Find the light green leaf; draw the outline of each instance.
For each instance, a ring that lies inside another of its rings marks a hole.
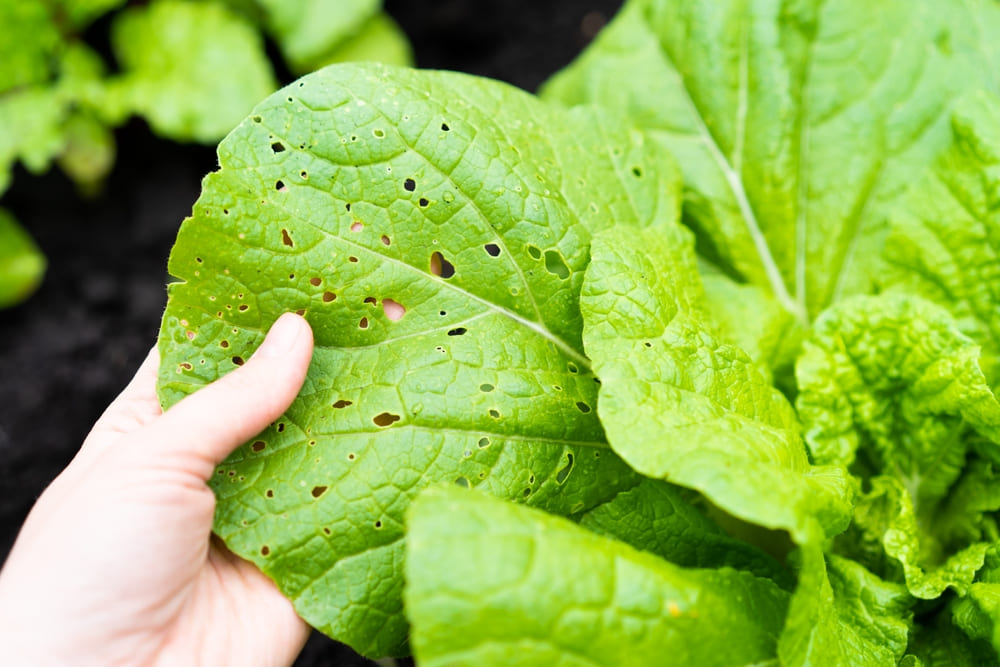
[[[45,273],[46,259],[29,235],[6,210],[0,208],[0,308],[10,307],[24,300],[38,287]]]
[[[869,0],[799,0],[632,0],[576,62],[548,83],[542,94],[569,104],[593,102],[617,109],[674,150],[685,177],[685,220],[698,232],[699,244],[728,273],[769,290],[785,309],[804,321],[844,295],[868,291],[879,274],[887,210],[946,146],[951,105],[966,90],[984,87],[996,90],[1000,60],[993,35],[1000,31],[1000,5],[984,0],[884,0],[874,12]]]
[[[1000,303],[1000,219],[997,212],[1000,187],[1000,103],[995,96],[981,94],[965,99],[951,119],[951,146],[922,178],[914,184],[909,194],[892,218],[891,232],[886,245],[886,255],[891,271],[885,278],[885,283],[905,292],[919,294],[949,309],[955,316],[960,329],[983,346],[982,368],[993,386],[1000,378],[1000,319],[996,316]]]
[[[1000,403],[989,389],[978,364],[980,348],[957,329],[954,319],[942,308],[920,298],[896,293],[873,297],[855,297],[831,308],[819,317],[796,367],[799,389],[797,406],[812,457],[820,463],[851,464],[860,446],[878,474],[896,475],[907,489],[919,513],[933,507],[943,497],[962,471],[968,446],[967,424],[995,443],[1000,443]]]
[[[818,544],[806,544],[800,552],[799,584],[791,601],[785,626],[779,644],[779,655],[783,665],[850,665],[854,667],[897,664],[905,651],[912,620],[911,608],[913,601],[903,586],[883,581],[853,561],[832,555],[825,558]]]
[[[262,8],[264,25],[279,45],[285,58],[294,72],[303,74],[331,61],[326,58],[333,50],[360,36],[370,21],[379,14],[381,0],[339,0],[333,3],[326,0],[253,0]]]
[[[721,341],[704,311],[704,298],[689,232],[678,226],[663,226],[640,230],[617,227],[596,236],[580,302],[585,317],[584,344],[602,383],[598,411],[613,449],[640,473],[698,490],[718,507],[743,520],[769,528],[788,530],[796,541],[805,540],[818,519],[830,536],[846,528],[850,510],[850,491],[843,468],[810,466],[792,408],[744,352]]]
[[[467,76],[369,65],[327,67],[267,98],[219,147],[220,170],[207,177],[192,216],[182,226],[168,266],[174,276],[160,337],[160,396],[167,407],[250,356],[281,312],[301,310],[313,326],[317,347],[303,393],[280,420],[220,466],[214,485],[219,499],[215,528],[234,552],[260,566],[294,602],[299,613],[316,627],[369,655],[405,653],[407,630],[402,612],[403,510],[420,489],[435,482],[456,482],[563,514],[579,514],[639,482],[637,477],[607,446],[596,412],[597,384],[582,350],[579,292],[589,255],[589,229],[619,221],[636,226],[676,210],[676,182],[668,188],[651,169],[640,179],[630,169],[649,154],[642,139],[598,112],[553,108],[512,87]]]
[[[156,0],[147,6],[128,9],[116,15],[112,28],[112,46],[123,72],[111,91],[112,104],[119,104],[145,117],[156,132],[178,140],[190,140],[208,143],[217,141],[234,127],[258,101],[276,89],[276,83],[260,36],[248,22],[218,4],[182,2],[175,0]]]
[[[329,51],[322,57],[313,61],[308,69],[314,69],[324,65],[345,62],[378,62],[393,65],[409,66],[414,64],[414,58],[409,41],[399,25],[386,12],[379,12],[365,23],[356,34]],[[307,71],[304,67],[299,71]]]
[[[963,543],[959,549],[945,550],[938,535],[927,529],[929,522],[915,512],[910,495],[898,477],[878,476],[870,480],[871,490],[858,500],[853,523],[849,531],[838,539],[838,551],[860,562],[888,579],[905,582],[912,595],[922,599],[935,599],[949,588],[964,596],[978,571],[982,566],[990,544],[984,542]]]
[[[3,56],[0,66],[0,95],[5,95],[18,87],[44,83],[50,80],[53,57],[58,55],[62,39],[58,28],[45,3],[37,1],[0,3],[0,25],[4,26],[0,34],[0,52]]]
[[[929,532],[935,534],[946,550],[959,548],[972,543],[985,541],[992,544],[1000,541],[1000,534],[994,514],[1000,510],[1000,475],[996,472],[994,464],[975,459],[968,464],[961,477],[935,512]]]
[[[709,666],[748,665],[772,660],[789,596],[771,581],[727,568],[715,570],[685,569],[582,529],[565,520],[475,493],[456,489],[430,489],[415,500],[408,514],[406,611],[413,624],[413,648],[419,665],[596,665],[621,666],[662,664],[667,657],[671,664]]]
[[[615,498],[584,513],[579,520],[580,525],[596,533],[622,541],[639,550],[649,552],[682,567],[714,568],[727,567],[749,571],[759,576],[771,579],[787,590],[794,588],[794,578],[775,559],[751,545],[728,536],[722,529],[685,497],[684,490],[658,480],[644,479],[638,486],[618,494]]]

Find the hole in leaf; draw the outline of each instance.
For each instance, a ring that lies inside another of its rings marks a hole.
[[[644,347],[649,348],[653,347],[652,346],[652,343],[647,341],[643,343]]]
[[[309,280],[310,284],[314,286],[318,286],[322,283],[322,279],[318,277],[314,277]]]
[[[499,411],[500,410],[494,409],[496,408],[491,408],[488,412],[489,416],[495,419],[499,419],[501,415]]]
[[[316,486],[311,489],[311,494],[314,498],[318,498],[326,492],[328,488],[327,486]]]
[[[347,455],[348,460],[353,461],[356,459],[356,454],[352,452]]]
[[[430,263],[430,273],[436,276],[446,279],[450,278],[454,275],[455,271],[454,265],[449,262],[440,252],[435,252],[431,254]]]
[[[545,253],[545,267],[548,272],[556,275],[559,279],[566,280],[570,275],[570,270],[561,254],[556,250],[547,250]]]
[[[385,134],[384,130],[380,129],[381,128],[377,128],[373,130],[373,135],[377,138],[384,138]]]
[[[470,486],[469,480],[463,476],[464,477],[459,477],[455,479],[455,484],[464,488],[469,488]]]
[[[308,172],[305,170],[301,170],[299,175],[303,180],[307,180],[308,178]]]
[[[443,310],[441,310],[440,312],[439,310],[439,315],[442,316],[446,316],[447,314],[447,312]]]
[[[496,257],[501,254],[501,250],[498,244],[490,243],[484,246],[485,251],[491,256]]]
[[[279,422],[276,427],[277,432],[280,433],[284,431],[285,429],[285,423],[283,422]]]
[[[325,291],[322,297],[323,302],[328,303],[334,301],[337,297],[333,292]]]
[[[399,321],[405,315],[406,311],[405,307],[391,299],[383,299],[383,310],[386,317],[391,321]]]
[[[284,245],[290,247],[294,247],[294,243],[287,230],[283,228],[281,231],[282,237],[282,241]]]
[[[364,304],[373,305],[373,306],[377,304],[377,300],[374,296],[370,296],[365,298],[363,302]]]
[[[323,530],[324,534],[329,535],[331,535],[332,532],[330,528],[328,527],[324,527]]]
[[[574,458],[571,453],[567,453],[567,463],[557,472],[556,481],[559,485],[565,482],[572,470],[574,462]]]
[[[297,315],[301,316],[305,316],[306,312],[307,312],[306,309],[298,309],[295,311]]]
[[[265,493],[266,497],[268,498],[272,498],[274,497],[274,493],[273,489],[267,489]]]
[[[363,230],[364,226],[361,222],[356,221],[351,224],[350,231],[355,233],[359,232]]]
[[[187,362],[180,362],[179,367],[185,370],[189,371],[193,370],[193,366],[191,363]]]
[[[262,117],[258,115],[255,115],[251,118],[254,123],[261,123],[262,121]]]
[[[487,393],[494,391],[495,388],[494,385],[488,383],[484,383],[479,386],[479,390],[482,392]]]
[[[523,494],[526,498],[530,496],[532,492],[532,490],[529,486],[529,488],[525,488]]]
[[[345,207],[348,212],[351,210],[351,204],[352,203],[348,202],[346,204],[345,202]]]
[[[572,374],[576,374],[580,371],[579,370],[576,364],[572,362],[568,362],[567,367],[568,372]]]
[[[270,553],[270,549],[267,545],[263,545],[260,550],[261,555],[267,557]]]
[[[280,142],[274,142],[271,144],[271,148],[274,153],[278,153],[283,152],[286,150],[285,146]]]
[[[219,344],[221,348],[225,348],[224,349],[229,347],[229,342],[226,340],[222,340]]]
[[[631,170],[632,174],[637,178],[641,178],[643,174],[642,169],[638,166],[634,166]]]
[[[387,412],[383,412],[375,416],[372,420],[377,426],[383,427],[387,427],[401,419],[401,416]]]
[[[249,306],[245,304],[241,304],[237,309],[241,312],[246,312],[249,308]]]
[[[331,405],[335,409],[342,409],[347,407],[353,404],[353,401],[348,400],[344,399],[340,399]]]
[[[528,254],[534,259],[537,260],[541,259],[542,255],[540,249],[533,245],[529,244],[526,246]]]
[[[490,438],[486,437],[481,437],[478,442],[478,446],[481,450],[489,447],[491,443]]]
[[[374,527],[377,529],[381,529],[382,525],[383,525],[381,521],[382,520],[376,520],[374,523]]]
[[[259,452],[263,451],[266,447],[266,443],[264,441],[258,440],[251,444],[252,451]]]
[[[418,201],[418,205],[423,208],[428,206],[430,201],[425,198],[420,198]]]
[[[591,412],[591,407],[587,403],[580,401],[576,402],[576,406],[582,413],[586,414]]]
[[[457,328],[449,330],[447,333],[448,336],[459,336],[464,335],[467,331],[466,327],[457,327]]]
[[[369,321],[367,317],[363,317],[359,322],[359,325],[358,325],[360,329],[367,329],[369,326]]]
[[[412,192],[415,190],[416,185],[415,181],[411,178],[404,179],[404,187],[407,191]]]
[[[288,190],[287,186],[285,185],[283,181],[279,179],[275,183],[275,189],[280,192],[287,192]]]
[[[391,244],[391,239],[386,235],[382,235],[380,239],[383,245],[388,246]]]
[[[239,356],[236,356],[232,357],[232,363],[238,366],[242,366],[245,362],[243,358]]]
[[[441,126],[441,130],[446,132],[451,130],[450,129],[450,128],[446,123],[442,123]]]
[[[348,258],[349,262],[354,263],[358,263],[359,259],[355,256],[349,256]]]

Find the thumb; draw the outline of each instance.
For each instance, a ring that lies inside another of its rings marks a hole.
[[[298,315],[286,313],[275,322],[264,341],[246,364],[182,400],[149,426],[145,435],[149,446],[162,451],[179,468],[190,470],[206,481],[211,476],[216,465],[228,456],[231,451],[260,432],[283,413],[293,401],[303,384],[312,355],[313,337],[308,323]]]

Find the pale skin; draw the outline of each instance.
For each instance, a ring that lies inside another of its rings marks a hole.
[[[159,357],[152,350],[129,385],[101,417],[72,462],[41,495],[25,523],[0,574],[0,654],[5,665],[290,665],[301,649],[309,630],[274,584],[249,563],[228,552],[210,532],[216,500],[206,483],[221,460],[283,413],[299,391],[312,355],[313,335],[303,318],[289,313],[281,317],[248,363],[162,413],[154,389]]]

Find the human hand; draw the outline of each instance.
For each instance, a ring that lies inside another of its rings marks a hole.
[[[0,576],[0,652],[6,665],[272,665],[290,664],[301,649],[309,630],[271,581],[254,566],[230,553],[210,534],[216,499],[206,483],[221,460],[283,413],[301,388],[312,353],[312,332],[301,316],[286,314],[277,321],[259,349],[245,365],[162,413],[154,389],[159,357],[153,349],[130,384],[101,417],[72,462],[41,495],[25,523]]]

